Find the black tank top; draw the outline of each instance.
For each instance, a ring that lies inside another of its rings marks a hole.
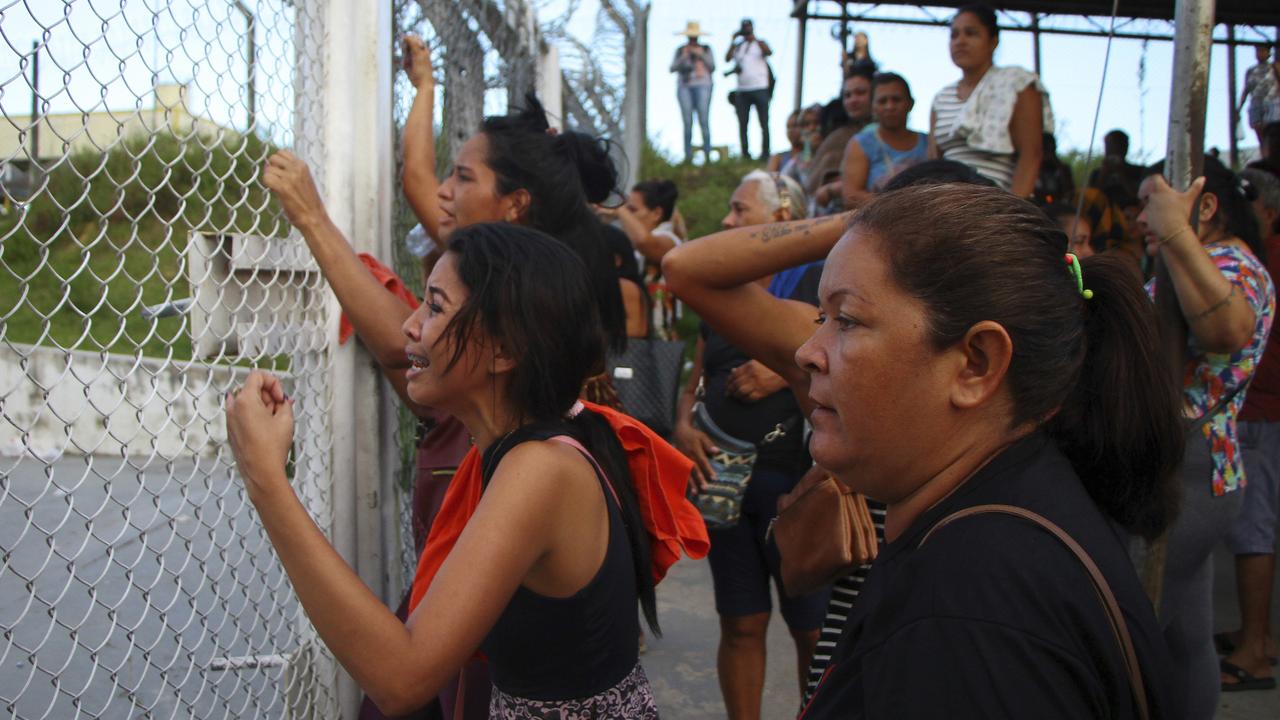
[[[578,592],[567,598],[546,597],[520,586],[480,647],[488,657],[492,684],[507,694],[535,700],[561,700],[579,698],[601,693],[620,682],[637,665],[639,628],[637,592],[631,550],[619,507],[605,480],[596,469],[609,517],[608,545],[603,562],[594,577]],[[570,425],[519,428],[507,441],[490,447],[483,459],[485,485],[504,455],[523,441],[545,440],[557,435],[576,436]]]

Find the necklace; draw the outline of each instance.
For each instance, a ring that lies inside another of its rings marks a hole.
[[[482,479],[487,484],[488,480],[492,478],[491,471],[497,468],[495,467],[503,447],[516,431],[515,428],[502,436],[485,455],[485,460],[482,466]]]

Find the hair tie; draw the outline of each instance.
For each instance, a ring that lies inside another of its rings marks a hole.
[[[586,408],[580,400],[575,400],[574,404],[571,407],[566,414],[566,419],[574,419]]]
[[[1081,263],[1076,255],[1071,253],[1066,253],[1064,258],[1070,272],[1074,279],[1076,284],[1078,293],[1086,300],[1092,299],[1094,295],[1092,290],[1084,288]]]

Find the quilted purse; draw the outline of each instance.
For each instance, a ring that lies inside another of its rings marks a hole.
[[[752,474],[752,469],[758,453],[756,445],[732,436],[721,429],[711,418],[703,402],[698,402],[693,406],[693,425],[708,436],[719,450],[708,458],[715,476],[700,493],[692,496],[692,501],[699,510],[709,529],[729,528],[735,525],[740,518],[743,498]]]

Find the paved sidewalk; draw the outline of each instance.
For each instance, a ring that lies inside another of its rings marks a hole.
[[[648,638],[648,652],[640,659],[654,688],[662,717],[678,720],[708,720],[725,717],[715,668],[718,621],[714,608],[709,567],[705,561],[694,562],[686,560],[676,564],[658,590],[659,617],[664,631],[663,639]],[[762,717],[768,720],[784,720],[795,717],[799,697],[793,646],[780,617],[775,613],[769,629],[766,683]],[[1266,692],[1223,693],[1217,720],[1275,720],[1280,717],[1280,689]],[[1237,624],[1232,557],[1220,547],[1216,556],[1215,611],[1217,629],[1234,628]],[[1273,627],[1280,632],[1280,578],[1278,574]]]

